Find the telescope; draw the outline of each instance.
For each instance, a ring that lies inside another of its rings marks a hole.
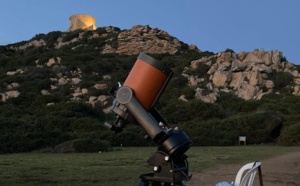
[[[176,128],[172,128],[156,109],[154,107],[159,98],[169,82],[173,74],[172,70],[157,60],[144,53],[140,53],[135,63],[122,86],[120,83],[118,88],[114,88],[110,90],[110,94],[114,99],[111,110],[115,114],[116,118],[115,122],[112,124],[105,122],[105,126],[116,133],[121,132],[127,123],[135,123],[141,126],[147,134],[147,137],[154,141],[158,146],[157,151],[152,155],[148,161],[149,166],[152,167],[152,172],[140,175],[138,186],[183,185],[183,181],[187,181],[191,178],[188,171],[188,162],[185,153],[190,147],[192,143],[189,137],[182,131],[180,131]]]

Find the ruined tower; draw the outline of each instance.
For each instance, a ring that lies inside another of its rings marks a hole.
[[[96,20],[93,16],[86,14],[75,14],[71,16],[70,16],[69,20],[71,25],[70,26],[69,31],[73,31],[79,29],[95,30],[96,28],[95,23],[96,25]]]

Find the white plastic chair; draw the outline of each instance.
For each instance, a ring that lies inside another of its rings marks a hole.
[[[257,170],[259,173],[259,181],[261,186],[263,186],[262,178],[261,167],[261,162],[253,162],[245,165],[239,170],[236,176],[235,181],[233,185],[236,186],[252,186]]]

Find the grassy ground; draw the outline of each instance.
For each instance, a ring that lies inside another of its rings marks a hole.
[[[156,151],[156,148],[139,148],[130,147],[110,152],[100,153],[55,154],[45,153],[32,153],[10,154],[0,155],[0,185],[10,186],[11,185],[15,186],[22,185],[28,186],[41,185],[70,185],[74,186],[93,185],[125,185],[137,185],[138,177],[141,173],[146,173],[150,170],[146,162],[149,157]],[[256,160],[262,160],[271,157],[284,154],[291,152],[300,151],[300,147],[286,147],[264,146],[239,146],[234,147],[192,147],[187,153],[191,172],[199,172],[205,169],[213,169],[220,165],[250,162]]]

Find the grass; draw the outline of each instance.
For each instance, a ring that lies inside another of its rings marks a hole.
[[[0,185],[10,186],[27,185],[33,186],[37,185],[41,186],[52,185],[63,186],[105,185],[136,185],[140,174],[151,171],[146,162],[149,157],[156,151],[156,148],[128,147],[116,151],[101,153],[86,153],[64,154],[38,153],[31,153],[9,154],[0,155]],[[241,164],[256,160],[263,160],[275,156],[297,151],[300,151],[300,147],[287,147],[265,146],[237,146],[235,147],[192,147],[187,153],[190,166],[190,172],[199,172],[205,169],[213,169],[220,165],[229,164]]]

